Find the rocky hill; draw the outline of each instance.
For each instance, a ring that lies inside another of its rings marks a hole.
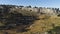
[[[60,26],[60,20],[59,22],[60,18],[60,17],[57,16],[60,16],[59,9],[57,8],[54,9],[53,7],[53,9],[49,8],[43,8],[39,7],[41,8],[37,7],[33,7],[33,8],[30,6],[26,7],[22,6],[10,5],[0,5],[0,26],[1,34],[5,33],[10,34],[25,34],[26,33],[27,34],[39,32],[40,33],[44,32],[42,33],[46,34],[44,33],[48,31],[49,33],[50,29],[53,29],[58,26]],[[58,15],[58,13],[59,13],[59,14]],[[59,28],[60,27],[58,27],[58,28]],[[52,33],[52,30],[51,31]]]

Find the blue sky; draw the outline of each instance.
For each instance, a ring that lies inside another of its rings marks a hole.
[[[28,6],[28,5],[41,7],[53,7],[60,8],[60,0],[0,0],[0,4],[6,4],[19,5]]]

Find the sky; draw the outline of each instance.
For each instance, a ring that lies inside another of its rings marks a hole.
[[[15,5],[20,5],[27,6],[31,5],[31,6],[44,7],[49,7],[60,8],[60,0],[0,0],[0,4],[4,4]]]

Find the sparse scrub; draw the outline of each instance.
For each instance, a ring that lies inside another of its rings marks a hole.
[[[48,34],[60,34],[60,26],[57,26],[52,29],[48,31],[47,30]]]
[[[37,18],[42,19],[49,19],[51,16],[44,14],[41,15]]]

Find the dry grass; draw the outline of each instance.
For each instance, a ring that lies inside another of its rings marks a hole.
[[[36,21],[34,21],[34,24],[31,25],[28,29],[31,29],[29,31],[26,32],[22,32],[22,33],[19,32],[19,33],[16,32],[16,29],[13,30],[4,30],[0,32],[0,34],[4,34],[4,32],[8,32],[9,34],[31,34],[31,33],[36,33],[36,32],[39,32],[39,33],[44,32],[50,30],[50,29],[53,29],[53,24],[55,24],[55,26],[60,26],[60,17],[57,17],[57,16],[48,17],[48,16],[40,16],[40,20],[36,20]],[[47,19],[46,17],[48,17]],[[44,17],[42,18],[42,17]],[[44,18],[44,19],[43,18]]]
[[[30,31],[21,33],[21,34],[31,34],[31,32],[34,33],[39,32],[43,32],[47,31],[51,29],[53,29],[53,24],[55,24],[55,26],[60,26],[60,17],[54,16],[51,17],[47,19],[42,19],[34,21],[34,24],[30,26],[31,27],[28,29],[32,29]],[[20,34],[20,33],[16,33],[19,34]]]
[[[49,17],[47,15],[48,18],[46,20],[46,16],[43,16],[45,15],[41,16],[40,15],[40,20],[37,20],[33,22],[35,23],[31,25],[28,29],[32,29],[26,32],[18,33],[16,31],[16,29],[12,30],[7,30],[1,31],[1,33],[0,34],[4,34],[4,32],[8,32],[9,34],[29,34],[39,32],[43,32],[47,31],[51,29],[53,29],[53,25],[51,24],[55,24],[55,26],[60,26],[60,17],[55,16]],[[43,18],[44,18],[44,19],[43,20]]]

